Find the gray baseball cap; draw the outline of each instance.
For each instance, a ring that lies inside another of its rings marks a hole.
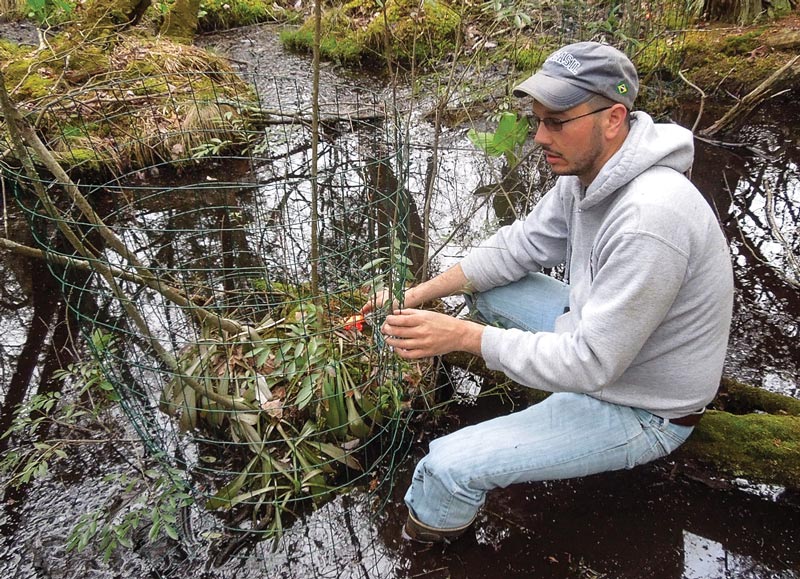
[[[514,96],[523,97],[530,96],[550,110],[560,112],[579,105],[597,94],[624,105],[630,110],[638,92],[639,85],[637,72],[633,64],[626,55],[611,46],[595,42],[580,42],[565,46],[548,56],[540,70],[513,89]]]

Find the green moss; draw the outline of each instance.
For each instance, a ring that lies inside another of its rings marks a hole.
[[[8,40],[0,38],[0,63],[9,63],[29,53],[31,49],[30,47],[25,47]]]
[[[334,34],[323,35],[320,41],[320,53],[323,58],[342,64],[356,64],[364,61],[364,45],[353,38],[345,36],[340,37]],[[292,51],[309,53],[313,50],[314,32],[308,28],[303,27],[296,29],[285,29],[280,34],[280,41],[285,48]]]
[[[740,95],[745,94],[753,89],[786,62],[787,54],[780,51],[768,51],[750,56],[747,50],[762,33],[755,31],[753,35],[739,34],[734,40],[728,41],[728,29],[712,29],[693,31],[687,34],[684,49],[684,59],[681,65],[687,78],[704,90],[707,96],[718,96],[724,98],[725,93]]]
[[[762,412],[785,415],[800,416],[800,400],[795,398],[775,393],[728,378],[723,378],[720,391],[714,403],[715,408],[736,414],[743,414],[757,412]]]
[[[508,57],[513,62],[517,69],[528,72],[532,72],[539,69],[548,55],[560,47],[559,39],[543,36],[532,40],[521,47],[506,47]]]
[[[7,87],[17,87],[16,92],[12,96],[18,102],[30,100],[35,100],[49,96],[53,94],[53,90],[57,77],[55,73],[35,74],[30,74],[31,69],[36,71],[38,60],[29,58],[21,58],[10,62],[5,71]]]
[[[733,477],[744,477],[752,480],[782,485],[795,489],[800,488],[800,416],[776,416],[768,414],[756,414],[736,415],[719,411],[708,411],[689,440],[680,451],[680,455],[713,465],[715,470]]]
[[[80,167],[82,172],[101,172],[108,163],[108,159],[102,159],[94,149],[75,146],[71,146],[67,152],[61,153],[54,153],[54,155],[61,165],[68,167]]]
[[[377,51],[382,51],[387,33],[393,57],[398,60],[407,62],[413,60],[422,61],[441,58],[455,47],[455,38],[461,22],[460,15],[444,2],[437,0],[426,0],[422,2],[406,0],[396,0],[386,3],[385,14],[380,13],[370,22],[363,32],[368,45]]]
[[[763,30],[754,30],[738,35],[730,35],[722,39],[721,46],[721,52],[726,55],[730,56],[743,55],[751,53],[762,44],[761,39]]]
[[[440,58],[453,50],[460,23],[460,16],[442,0],[426,0],[421,4],[415,0],[388,0],[384,6],[373,0],[356,0],[342,6],[331,8],[323,14],[320,52],[324,58],[349,63],[358,62],[362,63],[379,62],[388,58],[405,63],[415,59],[419,62]],[[313,19],[309,19],[297,30],[283,32],[281,39],[285,47],[292,50],[310,51],[313,44]]]
[[[263,2],[263,0],[202,0],[200,7],[199,29],[203,31],[220,30],[266,22],[292,22],[301,16],[292,8],[290,3],[285,2],[286,6],[282,6],[280,2]]]

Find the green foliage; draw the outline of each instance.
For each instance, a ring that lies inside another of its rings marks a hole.
[[[470,129],[468,133],[468,137],[474,145],[494,157],[504,156],[510,169],[515,167],[519,161],[522,148],[528,138],[529,124],[525,117],[520,117],[515,113],[506,111],[501,113],[496,132],[480,132]]]
[[[184,432],[203,432],[202,438],[241,452],[225,452],[226,460],[232,461],[214,481],[218,489],[205,503],[207,509],[224,511],[246,508],[254,519],[266,523],[265,536],[279,535],[286,517],[296,511],[297,502],[310,500],[316,503],[327,500],[346,478],[363,474],[358,452],[400,414],[403,385],[395,382],[394,375],[382,371],[391,353],[376,345],[372,320],[350,321],[352,309],[330,295],[325,306],[315,303],[299,288],[258,279],[250,284],[256,300],[269,305],[269,313],[260,323],[237,336],[222,334],[216,326],[202,326],[200,340],[187,346],[179,360],[180,370],[162,392],[158,408],[175,419]],[[416,371],[409,366],[404,375],[411,377]],[[383,266],[371,262],[369,271]]]
[[[200,159],[207,156],[214,155],[218,155],[227,148],[234,144],[229,140],[224,140],[214,137],[207,142],[192,148],[192,159]]]
[[[152,0],[151,4],[155,9],[158,12],[163,16],[167,15],[176,1],[174,0]]]
[[[532,18],[531,14],[540,10],[542,6],[511,0],[485,0],[481,9],[483,13],[491,15],[497,21],[506,24],[510,24],[519,30],[531,26],[532,22]]]
[[[57,426],[61,431],[105,427],[99,416],[101,407],[118,399],[112,386],[105,378],[97,361],[116,353],[116,346],[111,334],[98,330],[89,337],[90,345],[95,357],[72,365],[56,373],[56,377],[79,387],[71,397],[76,402],[67,402],[60,392],[36,395],[16,409],[11,427],[2,436],[15,439],[18,443],[0,457],[0,473],[4,474],[1,488],[18,487],[49,476],[55,464],[69,459],[69,448],[94,443],[83,439],[58,438],[38,440],[45,425]],[[180,470],[168,467],[164,470],[148,469],[135,474],[109,474],[103,481],[119,486],[119,493],[114,494],[106,505],[95,511],[82,515],[67,539],[67,550],[80,550],[97,543],[106,562],[117,547],[132,548],[132,533],[138,529],[149,527],[148,537],[152,542],[163,536],[178,540],[178,517],[181,509],[194,502]]]
[[[75,8],[76,0],[26,0],[25,7],[26,9],[25,16],[47,25],[52,25],[62,23],[69,20]]]
[[[66,549],[80,551],[95,544],[103,554],[103,561],[107,562],[118,547],[133,548],[133,534],[140,529],[149,528],[147,535],[150,543],[165,537],[174,540],[179,540],[179,534],[181,511],[194,503],[187,484],[183,479],[183,472],[170,466],[164,470],[157,468],[147,469],[134,476],[124,473],[111,474],[104,477],[104,482],[117,486],[119,490],[105,506],[82,515],[67,539]]]
[[[97,391],[110,401],[117,403],[120,399],[112,383],[108,381],[102,369],[101,362],[108,357],[118,354],[114,336],[97,328],[89,337],[89,343],[93,353],[93,358],[69,365],[65,368],[54,372],[54,377],[61,380],[71,380],[80,386],[78,397]],[[95,414],[99,411],[97,405],[94,410]]]
[[[52,414],[61,400],[59,392],[33,396],[27,403],[21,405],[15,410],[14,419],[10,428],[1,436],[4,438],[13,436],[26,438],[19,446],[9,449],[0,460],[0,471],[6,476],[1,488],[18,487],[34,480],[45,478],[49,474],[51,463],[55,460],[66,458],[65,443],[60,441],[54,442],[38,442],[30,440],[42,424],[52,420]],[[71,423],[81,414],[73,408],[64,411],[65,419]]]

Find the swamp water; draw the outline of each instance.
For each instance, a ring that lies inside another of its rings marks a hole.
[[[405,513],[401,499],[415,461],[424,453],[424,439],[418,440],[385,489],[376,517],[368,496],[358,491],[342,496],[290,527],[272,551],[270,544],[247,545],[216,567],[207,523],[194,512],[183,520],[181,544],[136,537],[133,550],[117,552],[106,566],[91,551],[66,553],[64,544],[78,516],[110,500],[120,489],[102,481],[105,471],[131,472],[143,452],[132,431],[124,441],[82,452],[64,474],[32,485],[24,495],[5,498],[0,577],[376,577],[555,577],[684,578],[747,577],[755,579],[800,577],[800,557],[796,549],[800,519],[797,498],[741,481],[711,485],[672,475],[668,460],[627,472],[606,474],[581,480],[518,486],[492,493],[472,533],[450,547],[415,548],[398,538]],[[736,256],[737,308],[726,374],[781,392],[796,395],[798,382],[797,335],[798,302],[781,245],[769,231],[762,191],[769,186],[774,198],[774,215],[797,252],[798,134],[767,112],[755,116],[743,135],[758,151],[710,146],[700,142],[693,177],[717,211]],[[486,219],[494,219],[492,207],[470,193],[486,182],[484,159],[467,141],[464,127],[444,131],[431,236],[442,247],[435,261],[442,266],[457,258],[469,244],[483,236]],[[203,39],[249,70],[262,68],[277,76],[292,76],[301,83],[310,76],[308,60],[281,52],[272,29],[259,27]],[[5,404],[28,332],[35,328],[36,312],[26,306],[2,311],[2,384]],[[5,262],[4,304],[11,305],[23,295],[37,296],[33,304],[49,304],[57,290],[19,273],[25,264]],[[495,397],[460,406],[435,428],[442,432],[513,409]],[[411,134],[411,190],[422,191],[431,150],[431,127],[421,120]],[[323,83],[343,82],[330,65],[323,73]],[[375,87],[375,79],[349,78],[350,85]],[[789,103],[781,103],[781,118],[797,118]],[[41,340],[47,342],[59,328],[50,328]],[[36,361],[44,357],[38,352],[28,352]]]

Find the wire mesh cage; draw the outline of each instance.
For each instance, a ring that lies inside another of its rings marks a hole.
[[[404,158],[398,117],[379,95],[349,89],[333,90],[315,117],[308,108],[308,96],[288,79],[253,79],[249,82],[217,72],[193,76],[191,87],[184,76],[138,79],[77,95],[51,108],[54,130],[47,146],[73,169],[94,176],[99,185],[17,175],[17,196],[75,314],[82,322],[93,353],[140,438],[215,517],[213,524],[228,530],[258,531],[260,537],[278,537],[289,520],[357,485],[371,492],[392,479],[385,474],[405,448],[407,415],[433,394],[424,390],[426,365],[401,362],[387,350],[378,332],[383,309],[361,316],[360,306],[385,291],[399,298],[415,266],[412,208],[403,186]],[[99,111],[90,104],[104,99],[113,105]]]
[[[507,90],[487,97],[498,113],[488,122],[466,113],[484,133],[453,130],[421,144],[408,137],[419,117],[399,112],[389,97],[356,86],[326,85],[317,100],[301,79],[268,76],[270,61],[234,73],[223,59],[186,47],[170,47],[169,56],[148,60],[142,53],[159,51],[156,42],[122,39],[109,58],[124,73],[98,78],[61,96],[48,95],[46,108],[27,101],[20,109],[36,111],[35,129],[56,165],[44,163],[42,150],[21,151],[39,174],[1,165],[74,315],[127,418],[176,489],[184,489],[198,506],[190,511],[203,533],[179,530],[184,547],[199,537],[222,537],[210,559],[220,565],[247,544],[259,552],[241,567],[277,576],[393,576],[389,569],[405,563],[375,536],[373,498],[382,496],[409,442],[408,420],[439,403],[431,368],[398,360],[385,346],[378,331],[384,311],[361,317],[360,306],[383,292],[402,300],[402,288],[428,264],[427,244],[469,246],[489,229],[524,215],[546,189],[550,176],[531,155],[526,120],[508,111]],[[540,62],[555,46],[575,40],[606,40],[621,48],[649,73],[677,58],[688,11],[686,4],[610,3],[563,2],[556,5],[524,4],[519,7],[541,18],[525,28],[531,63]],[[423,227],[412,190],[437,217]],[[364,570],[348,573],[353,548]],[[476,85],[508,84],[509,79],[487,81],[477,74]],[[300,530],[290,524],[301,515],[308,523]],[[172,555],[157,553],[152,559],[166,564]],[[334,530],[349,527],[352,541]],[[514,147],[489,152],[499,142]],[[312,551],[316,558],[294,557]]]

